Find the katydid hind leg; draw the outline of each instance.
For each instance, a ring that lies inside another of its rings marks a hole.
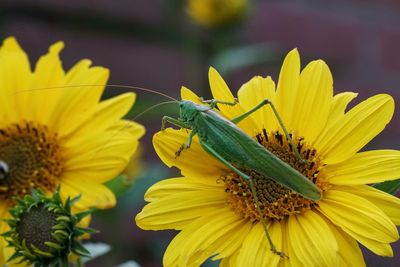
[[[253,113],[261,108],[266,105],[270,105],[273,112],[278,121],[278,122],[282,129],[285,135],[285,136],[289,143],[298,160],[302,163],[306,163],[307,161],[303,159],[302,158],[298,150],[293,141],[286,128],[280,115],[272,101],[268,99],[264,99],[258,104],[254,107],[248,111],[239,116],[232,119],[231,121],[236,124],[238,123]]]
[[[269,243],[270,248],[273,253],[278,255],[281,257],[287,257],[287,256],[284,252],[278,251],[276,247],[273,243],[271,236],[269,234],[266,221],[263,215],[260,207],[260,203],[258,199],[256,189],[254,185],[253,180],[250,176],[244,173],[238,169],[225,159],[216,151],[210,146],[207,144],[201,141],[201,145],[212,155],[219,160],[229,168],[235,172],[249,182],[249,186],[253,195],[258,214],[259,214],[262,225]]]
[[[270,246],[270,250],[275,254],[279,255],[282,258],[288,258],[288,257],[284,252],[277,250],[276,246],[273,243],[272,239],[269,234],[266,221],[262,213],[260,206],[259,201],[253,179],[252,180],[250,176],[249,182],[249,186],[250,188],[255,201],[257,210],[259,214],[261,222],[265,232]]]

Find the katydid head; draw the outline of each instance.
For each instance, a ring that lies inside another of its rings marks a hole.
[[[184,122],[189,122],[193,121],[196,116],[197,116],[199,112],[203,112],[208,110],[211,108],[209,107],[204,105],[200,105],[189,100],[182,100],[179,102],[180,112],[180,119]]]

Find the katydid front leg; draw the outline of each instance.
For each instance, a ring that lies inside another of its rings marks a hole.
[[[270,246],[271,251],[276,254],[283,258],[288,256],[284,253],[282,251],[278,251],[271,238],[269,234],[266,221],[262,213],[255,186],[251,177],[244,173],[238,169],[225,159],[216,151],[210,146],[204,142],[200,142],[204,149],[219,160],[229,168],[235,172],[249,182],[249,186],[253,195],[256,207],[263,227]]]
[[[175,152],[175,159],[180,156],[181,152],[185,149],[186,149],[190,148],[192,141],[193,137],[196,133],[195,129],[194,131],[193,129],[189,134],[189,135],[188,139],[187,144],[182,144],[178,151]]]
[[[180,120],[176,119],[172,117],[166,116],[165,115],[162,119],[162,122],[161,131],[163,131],[165,130],[165,126],[167,122],[172,124],[173,125],[183,128],[188,129],[192,128],[191,127],[190,125]]]
[[[165,128],[165,125],[167,122],[179,127],[186,129],[190,129],[191,128],[190,125],[183,122],[179,120],[168,116],[164,116],[162,119],[162,126],[161,128],[162,132]],[[175,152],[175,158],[179,157],[182,151],[185,149],[189,148],[192,142],[193,137],[196,133],[196,131],[194,130],[192,130],[189,135],[187,144],[182,144],[179,149],[179,150]]]

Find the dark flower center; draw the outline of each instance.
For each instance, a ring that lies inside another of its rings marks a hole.
[[[50,132],[45,126],[31,122],[24,122],[17,124],[13,124],[6,128],[0,129],[0,198],[5,199],[10,199],[14,196],[23,196],[30,193],[32,188],[41,188],[45,190],[52,191],[56,188],[57,183],[63,169],[63,163],[60,146],[56,134]]]
[[[301,213],[315,206],[316,202],[305,198],[269,178],[262,175],[254,171],[242,170],[243,172],[252,177],[256,190],[261,210],[265,218],[280,220],[288,216]],[[326,180],[318,176],[321,163],[315,149],[311,148],[304,142],[303,138],[297,137],[291,137],[302,158],[306,163],[300,162],[293,152],[291,147],[285,136],[277,132],[267,133],[264,129],[263,133],[256,135],[256,140],[267,149],[282,160],[298,171],[315,184],[323,191],[327,190],[328,184]],[[228,202],[235,211],[244,218],[248,218],[252,221],[260,221],[260,216],[256,207],[254,198],[249,186],[249,183],[235,172],[231,172],[221,177],[225,184],[225,190],[228,195]]]
[[[32,245],[45,252],[50,252],[49,247],[45,245],[45,242],[57,242],[52,235],[54,226],[57,225],[56,214],[47,210],[47,209],[42,206],[38,206],[31,209],[20,217],[20,221],[16,228],[17,232],[18,232],[20,241],[25,240],[26,243],[30,248]]]

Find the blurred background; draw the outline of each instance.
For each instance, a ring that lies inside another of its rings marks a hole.
[[[166,93],[179,98],[180,86],[185,85],[205,97],[210,97],[207,76],[209,66],[214,66],[223,75],[233,92],[255,75],[271,75],[276,82],[284,54],[296,47],[300,50],[303,66],[312,59],[322,58],[327,62],[333,72],[335,92],[354,91],[360,93],[353,105],[370,96],[380,93],[390,93],[399,105],[400,92],[400,0],[339,0],[335,1],[305,0],[292,1],[284,0],[231,0],[230,4],[214,4],[208,7],[203,6],[215,1],[203,0],[191,6],[185,0],[73,0],[63,1],[41,0],[0,0],[0,39],[14,35],[34,62],[47,51],[48,46],[61,39],[67,45],[61,55],[66,70],[83,57],[92,59],[94,64],[106,67],[111,70],[110,84],[117,84],[141,86]],[[152,148],[151,137],[160,128],[161,116],[166,114],[177,116],[176,106],[168,105],[151,111],[136,120],[146,126],[147,132],[142,148],[140,168],[134,167],[110,184],[120,195],[118,205],[114,210],[98,212],[93,218],[93,226],[102,232],[93,236],[94,241],[109,243],[112,247],[111,252],[92,261],[87,266],[114,266],[132,260],[145,267],[161,266],[163,252],[175,233],[166,231],[155,232],[139,230],[135,225],[134,218],[144,205],[143,194],[148,187],[159,179],[176,175],[178,171],[165,168],[158,159]],[[383,133],[373,140],[366,149],[383,148],[400,149],[398,138],[400,134],[399,113],[397,109],[393,120]],[[380,258],[366,251],[365,255],[368,266],[400,266],[400,243],[394,244],[395,258]],[[167,99],[155,95],[138,92],[138,103],[129,115],[131,119],[142,110]],[[108,88],[105,97],[121,93],[120,89]],[[208,261],[204,266],[217,266]]]

